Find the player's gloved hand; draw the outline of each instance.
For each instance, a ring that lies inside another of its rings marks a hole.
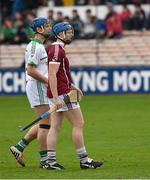
[[[63,102],[59,97],[55,97],[54,99],[53,97],[54,103],[57,109],[59,109],[63,107]]]

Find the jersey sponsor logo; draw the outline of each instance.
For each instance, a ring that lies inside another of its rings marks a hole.
[[[47,60],[49,58],[46,56],[42,58],[41,57],[40,61]]]

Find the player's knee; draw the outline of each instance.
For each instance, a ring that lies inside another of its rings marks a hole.
[[[53,127],[56,132],[59,133],[61,129],[61,125],[59,124],[55,124]]]
[[[83,128],[84,126],[84,121],[80,122],[80,128]]]
[[[46,139],[48,133],[50,128],[50,125],[48,124],[39,124],[38,132],[37,136],[37,140],[40,142],[43,141],[43,138]]]
[[[81,121],[77,121],[79,122],[74,125],[79,128],[83,128],[84,126],[84,120],[79,120]]]

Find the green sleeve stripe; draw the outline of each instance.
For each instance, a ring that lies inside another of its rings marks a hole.
[[[31,57],[34,56],[36,48],[36,42],[34,41],[32,41],[31,52]]]
[[[32,65],[37,66],[37,64],[35,62],[31,61],[30,62],[29,60],[28,65]]]
[[[42,85],[38,80],[37,82],[37,86],[39,97],[40,104],[44,104],[45,100],[44,102],[44,95],[42,87]]]

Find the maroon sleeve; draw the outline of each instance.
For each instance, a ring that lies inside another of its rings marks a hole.
[[[52,45],[49,51],[48,56],[48,61],[51,62],[57,62],[55,63],[59,62],[58,63],[62,61],[63,59],[63,52],[60,46],[58,45]]]

